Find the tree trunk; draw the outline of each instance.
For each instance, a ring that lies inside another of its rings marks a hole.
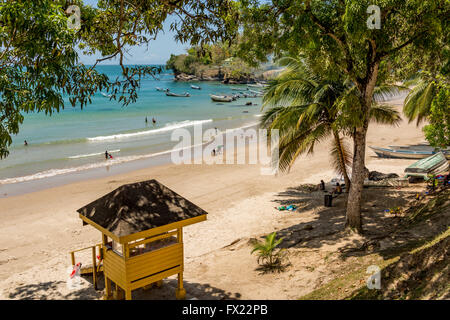
[[[338,132],[333,131],[333,133],[336,145],[339,155],[339,162],[344,179],[346,188],[346,193],[348,193],[350,188],[351,184],[348,174],[344,156],[343,151],[343,147],[341,144],[341,140]]]
[[[362,130],[357,130],[354,137],[354,143],[355,149],[354,159],[352,167],[352,177],[347,204],[346,227],[350,228],[358,233],[362,233],[361,214],[361,204],[363,187],[365,172],[365,149],[367,129],[362,128]]]
[[[368,75],[363,84],[359,87],[362,94],[361,106],[362,110],[363,122],[361,127],[356,128],[353,139],[354,139],[354,155],[352,167],[352,175],[350,191],[347,202],[346,217],[346,227],[358,233],[362,233],[361,212],[362,193],[365,176],[365,160],[366,138],[367,131],[370,119],[369,118],[370,108],[372,104],[373,94],[378,74],[379,62],[375,62],[368,67]]]

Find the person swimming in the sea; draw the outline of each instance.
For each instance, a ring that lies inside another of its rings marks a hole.
[[[109,159],[109,155],[110,156],[108,152],[109,151],[105,151],[105,159]]]
[[[153,116],[153,118],[152,121],[154,126],[156,124],[156,120]]]
[[[28,146],[28,144],[26,140],[24,142],[24,146]]]

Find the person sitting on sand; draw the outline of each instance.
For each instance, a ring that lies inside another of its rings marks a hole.
[[[340,184],[338,183],[336,183],[336,188],[333,190],[333,194],[341,194],[342,192],[342,188]]]

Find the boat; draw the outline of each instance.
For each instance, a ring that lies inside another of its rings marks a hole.
[[[259,91],[251,90],[249,88],[249,92],[251,93],[256,97],[262,97],[263,95],[263,93]]]
[[[197,90],[201,90],[201,87],[193,85],[191,85],[191,88]]]
[[[446,172],[449,168],[449,164],[447,159],[443,152],[438,152],[438,153],[420,160],[409,166],[404,170],[406,174],[405,178],[414,177],[424,178],[426,180],[428,179],[428,175],[435,175]]]
[[[234,98],[232,96],[222,95],[216,95],[210,94],[211,99],[216,102],[232,102]]]
[[[102,92],[101,91],[102,96],[109,98],[111,98],[111,95],[106,94]]]
[[[440,152],[435,150],[432,146],[427,149],[415,147],[410,148],[408,147],[383,148],[378,147],[369,146],[377,155],[378,157],[385,158],[391,158],[414,159],[423,159],[430,156]],[[450,150],[442,150],[442,152],[447,159],[450,159]]]
[[[182,94],[177,94],[170,92],[166,92],[166,96],[181,97],[190,97],[190,94],[186,92]]]
[[[257,84],[250,84],[246,85],[249,87],[258,88],[263,88],[268,86],[268,85],[260,83],[255,83]]]
[[[248,88],[244,89],[245,88],[240,88],[232,87],[231,90],[236,91],[240,91],[240,92],[248,90]]]
[[[161,87],[156,87],[156,90],[162,92],[167,92],[170,90],[166,88],[167,89],[159,88]]]

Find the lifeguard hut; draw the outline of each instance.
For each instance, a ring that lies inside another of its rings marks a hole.
[[[178,274],[178,285],[176,291],[176,299],[184,299],[186,292],[183,286],[184,257],[183,248],[183,227],[206,220],[207,212],[187,200],[154,179],[143,182],[124,185],[93,202],[78,210],[79,216],[83,221],[83,225],[88,224],[99,230],[102,234],[102,242],[99,246],[103,263],[102,268],[105,279],[105,299],[112,299],[112,281],[115,285],[116,292],[122,289],[127,300],[131,299],[133,290],[156,283],[161,283],[163,279]],[[95,250],[95,245],[93,254],[94,262],[93,271],[94,283],[96,280]],[[72,252],[72,264],[76,263]]]

